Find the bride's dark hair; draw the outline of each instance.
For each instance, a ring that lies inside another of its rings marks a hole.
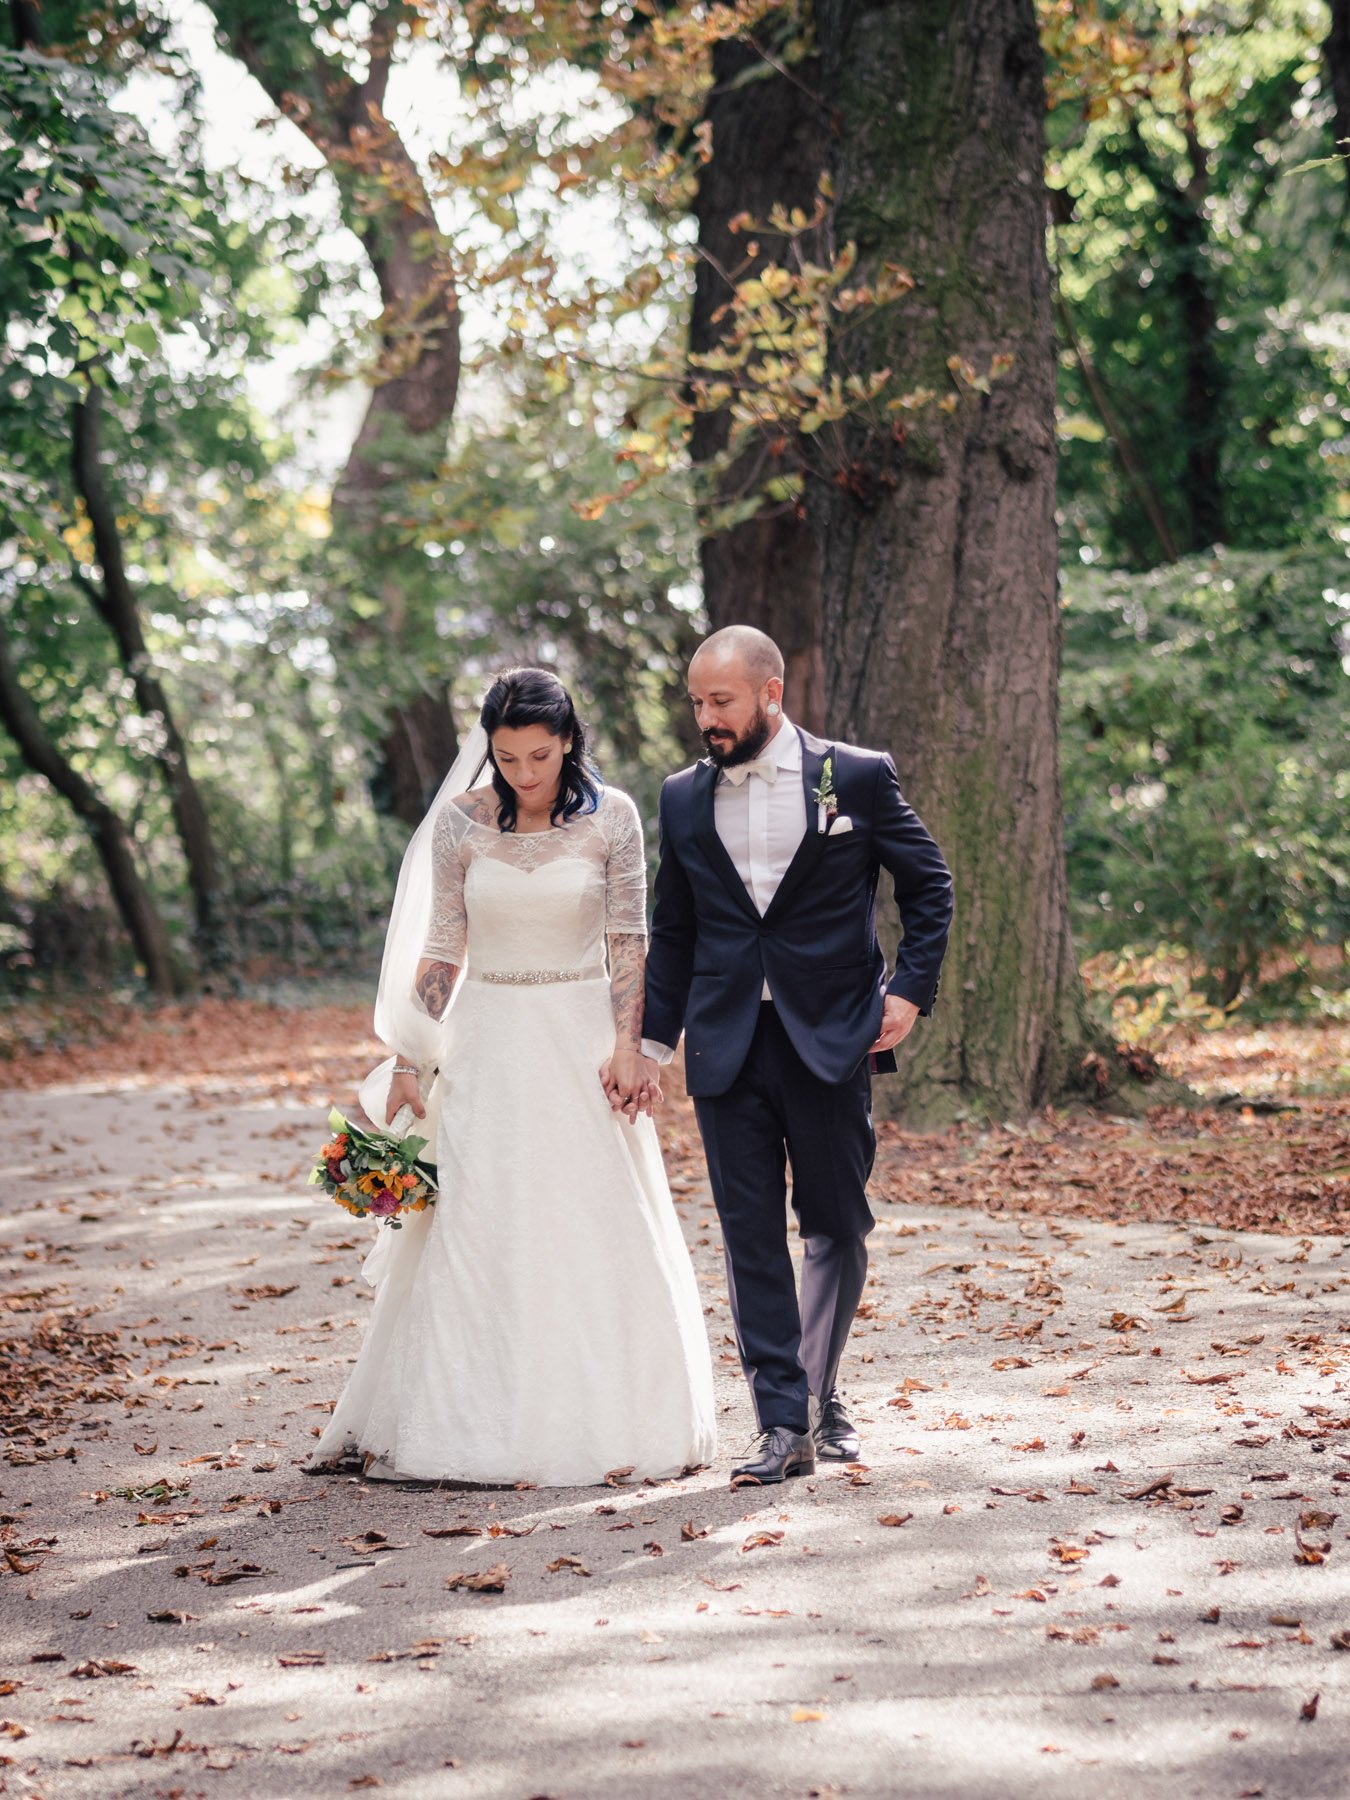
[[[579,812],[594,810],[601,786],[593,764],[587,759],[585,731],[568,691],[553,673],[536,667],[504,670],[487,690],[479,718],[488,737],[493,786],[499,801],[498,821],[501,831],[515,830],[517,815],[516,794],[499,770],[491,750],[491,738],[496,729],[542,725],[554,736],[571,742],[563,758],[557,799],[551,813],[552,822],[566,821]]]

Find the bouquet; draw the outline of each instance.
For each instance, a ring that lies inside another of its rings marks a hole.
[[[335,1108],[328,1114],[332,1139],[323,1145],[308,1184],[320,1186],[340,1205],[359,1218],[386,1219],[395,1230],[401,1228],[401,1214],[420,1211],[436,1199],[436,1165],[419,1158],[428,1140],[412,1136],[398,1139],[356,1127]]]

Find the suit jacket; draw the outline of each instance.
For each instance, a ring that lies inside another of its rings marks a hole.
[[[721,1095],[736,1078],[751,1043],[766,978],[787,1033],[806,1066],[830,1084],[853,1076],[879,1032],[885,993],[897,994],[931,1013],[952,915],[952,877],[934,840],[902,798],[893,761],[888,754],[823,741],[801,730],[807,830],[766,912],[761,916],[715,827],[713,796],[718,770],[709,758],[667,779],[660,799],[660,859],[654,883],[655,904],[646,968],[644,1037],[673,1046],[685,1032],[687,1090],[695,1097]],[[875,896],[881,867],[892,875],[904,933],[890,982],[875,930]],[[838,816],[828,834],[819,831],[816,793],[826,758],[830,757]],[[894,1055],[876,1058],[877,1071],[894,1071]]]

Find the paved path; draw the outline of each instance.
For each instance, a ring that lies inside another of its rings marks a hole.
[[[9,1357],[51,1368],[39,1412],[13,1408],[1,1480],[5,1552],[0,1793],[77,1800],[115,1796],[331,1796],[380,1786],[395,1796],[578,1800],[601,1796],[1231,1796],[1339,1800],[1350,1786],[1350,1626],[1350,1270],[1341,1241],[1243,1236],[1178,1226],[1073,1227],[964,1210],[882,1208],[867,1299],[844,1372],[865,1429],[865,1464],[749,1497],[726,1489],[725,1462],[751,1432],[745,1390],[732,1355],[715,1223],[704,1191],[680,1196],[721,1378],[722,1466],[686,1480],[631,1490],[472,1492],[303,1477],[297,1468],[355,1350],[368,1301],[357,1271],[365,1237],[302,1182],[324,1113],[260,1093],[228,1112],[220,1095],[142,1089],[51,1091],[0,1100],[10,1213],[2,1229]],[[499,1565],[510,1571],[502,1593],[446,1586]]]

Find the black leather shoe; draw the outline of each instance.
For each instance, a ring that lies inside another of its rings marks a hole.
[[[821,1402],[812,1435],[816,1452],[821,1458],[851,1462],[859,1459],[861,1447],[858,1432],[848,1416],[835,1390]]]
[[[731,1475],[731,1486],[776,1484],[794,1475],[813,1473],[815,1468],[815,1449],[809,1432],[798,1432],[786,1426],[776,1426],[763,1431],[751,1447],[745,1461],[733,1468]]]

